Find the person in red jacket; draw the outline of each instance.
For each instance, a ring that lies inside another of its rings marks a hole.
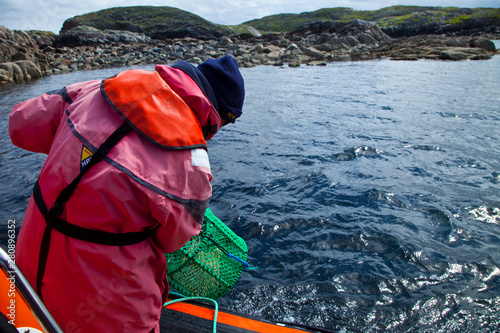
[[[164,253],[176,251],[200,231],[203,217],[212,193],[211,184],[212,177],[206,143],[224,124],[232,123],[241,115],[244,98],[244,82],[235,59],[228,55],[219,59],[210,59],[196,67],[181,60],[171,66],[157,65],[154,71],[128,70],[106,80],[77,83],[23,102],[15,106],[10,114],[9,131],[13,143],[24,149],[48,155],[35,186],[22,225],[17,244],[16,262],[45,304],[64,332],[158,332],[162,305],[168,294]]]

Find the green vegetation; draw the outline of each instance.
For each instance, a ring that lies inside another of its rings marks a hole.
[[[55,35],[53,32],[49,31],[31,30],[27,30],[26,32],[31,38],[40,37],[45,40],[49,40],[52,39],[52,41],[55,37]]]
[[[188,24],[206,29],[215,30],[221,29],[222,26],[215,24],[196,15],[176,8],[164,6],[163,7],[147,6],[136,6],[132,7],[116,7],[86,14],[74,17],[65,21],[63,27],[62,31],[67,30],[80,25],[87,25],[102,30],[110,29],[111,30],[126,30],[136,32],[145,32],[157,27],[174,26],[184,26]]]
[[[253,26],[263,32],[280,32],[289,31],[303,24],[313,22],[334,20],[342,22],[347,22],[357,19],[376,22],[382,28],[394,26],[405,23],[413,23],[428,24],[432,23],[455,24],[459,24],[470,19],[487,20],[500,20],[500,9],[488,8],[473,8],[475,9],[452,7],[434,7],[412,6],[393,6],[377,10],[369,11],[356,10],[344,7],[330,8],[325,8],[311,12],[306,12],[299,14],[283,14],[267,16],[263,18],[249,21],[244,23]]]
[[[500,9],[486,8],[433,7],[413,6],[393,6],[371,11],[356,10],[343,7],[320,9],[316,11],[294,14],[286,13],[268,16],[245,22],[239,25],[229,26],[219,25],[206,20],[199,16],[173,7],[136,6],[134,7],[116,7],[74,17],[65,21],[62,31],[68,30],[74,27],[82,25],[90,26],[102,30],[112,29],[146,33],[159,29],[165,31],[171,29],[181,30],[194,28],[201,32],[210,31],[218,35],[222,35],[228,31],[240,34],[252,31],[252,27],[263,33],[275,33],[291,31],[303,24],[324,21],[333,21],[347,22],[357,19],[376,22],[381,28],[391,27],[406,23],[425,24],[437,23],[446,24],[460,24],[472,20],[486,20],[498,25],[500,21]]]
[[[475,8],[471,18],[478,19],[487,18],[485,19],[496,20],[500,20],[500,9],[496,8]]]
[[[252,26],[263,32],[282,32],[294,30],[294,29],[303,24],[321,21],[330,21],[334,20],[347,22],[357,18],[355,14],[356,11],[350,8],[338,7],[339,8],[326,9],[322,9],[312,12],[306,12],[299,14],[279,14],[267,16],[263,18],[244,22],[244,24]]]
[[[50,45],[54,40],[56,36],[52,31],[29,30],[28,30],[26,31],[25,31],[29,36],[37,41],[37,43],[45,43]]]

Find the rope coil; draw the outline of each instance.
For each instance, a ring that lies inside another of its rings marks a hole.
[[[171,294],[181,297],[181,298],[167,302],[163,305],[163,307],[167,307],[171,305],[176,303],[194,300],[199,300],[204,301],[211,302],[214,304],[214,308],[213,329],[213,333],[217,333],[217,324],[218,308],[218,304],[216,300],[210,298],[204,297],[187,297],[183,295],[174,292],[170,292],[170,295]]]

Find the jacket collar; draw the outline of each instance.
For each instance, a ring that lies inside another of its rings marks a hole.
[[[168,149],[191,149],[199,147],[206,148],[206,143],[199,116],[189,105],[193,101],[185,101],[170,87],[158,72],[135,69],[122,72],[111,78],[101,81],[101,91],[103,95],[115,111],[119,114],[138,132],[154,143]]]
[[[213,90],[204,75],[195,67],[189,63],[184,61],[178,61],[171,66],[161,65],[156,65],[155,69],[170,87],[174,91],[184,100],[197,116],[201,124],[205,139],[208,140],[214,136],[221,127],[221,118],[217,110],[217,101]]]

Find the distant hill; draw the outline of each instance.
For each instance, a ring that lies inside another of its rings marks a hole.
[[[303,25],[321,21],[332,21],[349,22],[356,19],[374,22],[391,36],[432,33],[441,33],[477,29],[485,29],[491,26],[500,27],[500,9],[486,8],[433,7],[413,6],[395,6],[369,11],[357,10],[343,7],[319,9],[315,11],[296,14],[278,14],[248,21],[240,25],[228,26],[213,23],[197,15],[172,7],[136,6],[134,7],[116,7],[73,17],[64,22],[61,32],[83,25],[92,27],[102,30],[124,30],[143,33],[149,37],[157,39],[191,37],[203,39],[241,34],[248,32],[254,33],[256,29],[262,33],[276,33],[289,32]]]
[[[222,25],[215,24],[199,16],[183,10],[171,7],[164,6],[160,7],[150,6],[136,6],[132,7],[116,7],[76,16],[65,21],[61,30],[63,32],[82,25],[93,27],[102,30],[123,30],[143,33],[152,38],[160,39],[169,38],[180,38],[189,36],[198,38],[202,36],[209,38],[218,37],[231,34],[231,30]]]
[[[280,14],[267,16],[260,19],[256,19],[245,22],[242,24],[251,25],[263,33],[270,32],[280,32],[291,31],[299,26],[313,22],[324,21],[332,21],[349,22],[356,19],[375,22],[380,27],[384,30],[389,32],[398,30],[397,27],[412,26],[443,26],[448,25],[460,28],[465,25],[476,26],[487,26],[489,25],[500,26],[500,9],[482,8],[434,7],[412,6],[393,6],[371,11],[357,10],[350,8],[341,7],[333,8],[325,8],[310,12],[305,12],[298,14]]]

